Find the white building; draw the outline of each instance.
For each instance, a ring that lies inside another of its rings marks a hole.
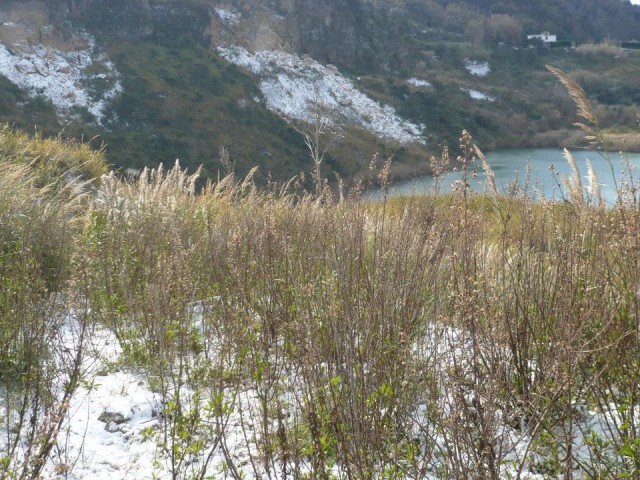
[[[550,32],[543,32],[543,33],[535,35],[527,35],[527,39],[529,40],[538,39],[542,41],[543,43],[547,44],[552,43],[556,43],[557,41],[557,35],[549,33]]]

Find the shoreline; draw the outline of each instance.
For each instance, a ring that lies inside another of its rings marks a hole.
[[[513,148],[555,148],[580,149],[595,149],[585,142],[584,133],[578,130],[567,130],[563,129],[543,132],[524,138],[514,138],[513,141],[496,142],[492,145],[488,145],[487,152],[498,150]],[[640,132],[604,132],[603,134],[606,151],[615,152],[640,153]]]
[[[570,150],[582,150],[586,149],[593,150],[589,145],[585,144],[583,132],[574,130],[563,129],[543,132],[525,138],[521,137],[485,144],[478,145],[485,154],[501,150],[517,149],[566,148]],[[604,132],[606,151],[613,152],[640,153],[640,132],[630,132],[624,133]],[[393,185],[422,176],[432,174],[427,162],[420,164],[392,164],[389,173],[389,182]],[[456,158],[451,154],[452,159]]]

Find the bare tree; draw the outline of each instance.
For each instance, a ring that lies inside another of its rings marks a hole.
[[[320,98],[318,87],[316,87],[314,100],[311,109],[313,116],[312,122],[293,126],[303,137],[310,154],[314,167],[313,175],[315,184],[316,195],[319,196],[322,191],[322,181],[321,166],[328,151],[334,145],[336,137],[335,126],[337,120],[337,116],[326,103],[323,103]]]

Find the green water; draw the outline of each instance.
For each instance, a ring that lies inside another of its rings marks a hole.
[[[491,152],[486,155],[494,172],[498,189],[501,193],[508,194],[517,189],[525,189],[530,197],[562,200],[567,195],[563,180],[570,175],[571,170],[564,157],[562,149],[546,148],[537,149],[508,149]],[[587,157],[594,167],[603,197],[608,204],[614,204],[617,198],[616,181],[618,188],[640,183],[638,172],[640,165],[640,154],[623,154],[612,152],[604,152],[573,150],[572,154],[580,171],[586,195],[589,193],[586,161]],[[389,191],[390,195],[397,196],[416,194],[434,193],[436,186],[435,177],[427,175],[405,181],[393,186]],[[486,189],[486,177],[478,160],[472,164],[478,175],[469,181],[472,190],[483,193]],[[452,187],[460,178],[460,171],[451,171],[441,177],[440,192],[451,191]],[[373,197],[379,197],[380,192],[372,192]]]

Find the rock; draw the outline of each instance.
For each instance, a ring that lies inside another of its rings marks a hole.
[[[25,59],[18,62],[15,66],[17,70],[21,73],[26,74],[34,74],[38,71],[37,70],[34,64],[31,62]]]
[[[37,73],[44,77],[48,77],[50,73],[49,70],[48,65],[44,63],[39,62],[35,64],[35,66]]]
[[[114,433],[119,431],[119,425],[112,421],[108,421],[105,426],[105,430],[111,433]]]
[[[118,425],[130,420],[123,415],[119,413],[113,413],[105,411],[99,416],[98,421],[109,424],[110,422]]]
[[[114,433],[122,430],[120,426],[130,419],[119,413],[114,413],[105,411],[99,416],[98,420],[105,423],[105,430],[109,432]]]

